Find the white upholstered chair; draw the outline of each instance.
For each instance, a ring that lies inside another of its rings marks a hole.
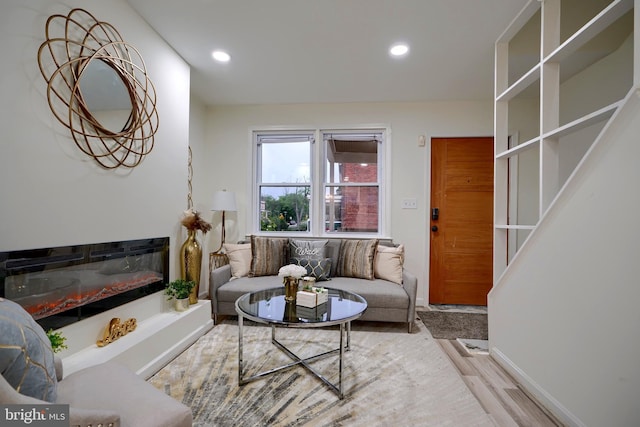
[[[190,427],[192,423],[192,414],[189,408],[156,388],[119,363],[109,362],[89,367],[63,378],[62,361],[53,355],[50,343],[44,331],[21,306],[0,297],[0,375],[0,404],[69,404],[70,426],[135,427]]]

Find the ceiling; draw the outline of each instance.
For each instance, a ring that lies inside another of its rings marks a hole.
[[[493,98],[494,42],[529,0],[180,0],[126,0],[192,68],[192,92],[208,105],[299,103],[412,102],[451,100],[489,100]],[[410,44],[409,54],[402,58],[392,58],[388,53],[389,46],[400,41]],[[214,49],[225,49],[231,56],[231,61],[225,64],[215,62],[210,55]]]

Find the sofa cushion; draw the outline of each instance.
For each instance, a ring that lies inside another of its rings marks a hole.
[[[362,279],[343,277],[335,277],[328,283],[326,287],[352,292],[362,296],[367,302],[369,308],[378,308],[407,309],[409,306],[409,298],[403,287],[382,279],[376,279],[369,281],[363,281]],[[245,277],[228,282],[218,288],[218,300],[228,302],[235,302],[238,298],[247,293],[260,291],[276,287],[282,287],[281,277],[273,276],[252,277],[254,278]]]
[[[282,278],[277,276],[261,276],[259,277],[245,277],[227,282],[219,287],[217,291],[217,297],[219,301],[228,302],[234,302],[241,296],[250,292],[255,292],[271,288],[279,287],[283,287]]]
[[[298,258],[291,258],[290,263],[302,266],[306,268],[307,272],[307,276],[313,277],[318,281],[323,281],[330,280],[331,270],[331,265],[332,261],[331,258],[316,259]]]
[[[396,247],[393,247],[378,245],[374,259],[374,273],[375,277],[387,280],[395,283],[401,285],[402,281],[404,256],[404,245],[400,245]]]
[[[231,269],[231,274],[233,278],[237,278],[249,275],[252,257],[251,250],[251,243],[243,244],[230,244],[224,243],[224,249],[228,258]]]
[[[409,306],[409,298],[407,293],[403,287],[391,282],[381,279],[376,279],[369,281],[364,281],[360,279],[344,277],[336,277],[326,286],[331,288],[343,290],[358,294],[366,300],[369,308],[407,309]]]
[[[57,394],[57,381],[55,368],[54,355],[50,341],[43,329],[23,307],[12,301],[0,297],[0,361],[0,373],[10,385],[21,394],[49,402],[55,402]]]
[[[328,240],[313,240],[291,239],[289,241],[290,258],[317,260],[321,260],[325,258],[325,248],[328,243]]]
[[[374,269],[373,265],[375,253],[378,243],[378,239],[353,240],[343,239],[340,246],[338,260],[338,264],[335,275],[345,277],[361,278],[370,280],[374,280]]]
[[[251,248],[252,254],[251,267],[249,273],[249,277],[277,275],[280,268],[289,262],[289,257],[288,238],[278,238],[251,236]]]

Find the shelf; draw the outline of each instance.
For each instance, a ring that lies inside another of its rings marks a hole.
[[[526,89],[535,82],[540,79],[540,64],[536,64],[536,65],[506,90],[496,98],[496,102],[507,101],[511,100],[520,93]]]
[[[536,225],[511,225],[499,224],[495,224],[494,227],[495,229],[510,230],[534,230],[536,227]]]
[[[620,100],[603,108],[566,124],[543,135],[543,138],[557,138],[562,137],[597,123],[608,119],[613,116],[618,107],[623,104],[623,100]]]
[[[540,138],[537,137],[516,146],[510,149],[500,153],[496,155],[496,159],[502,159],[512,157],[525,151],[535,148],[534,146],[540,142]]]
[[[621,100],[564,125],[543,135],[541,139],[555,138],[559,138],[608,119],[613,116],[618,107],[622,104],[623,100]],[[496,155],[496,160],[508,158],[512,157],[523,152],[531,149],[540,142],[541,138],[537,137]]]
[[[561,18],[563,0],[529,1],[496,42],[495,53],[496,93],[494,107],[494,132],[496,136],[494,209],[494,234],[494,272],[499,276],[520,249],[520,239],[537,228],[538,218],[543,218],[553,201],[564,188],[559,181],[570,178],[576,165],[564,160],[585,155],[577,145],[587,137],[591,143],[601,126],[605,128],[624,101],[619,99],[628,78],[632,75],[637,81],[637,27],[634,33],[632,25],[638,21],[638,11],[631,13],[640,0],[608,0],[584,6],[586,10],[570,10],[563,22]],[[528,140],[507,150],[509,132],[523,132]],[[630,34],[635,34],[633,58],[629,59],[628,40]],[[505,85],[511,67],[519,79],[510,85]],[[518,211],[513,211],[509,201],[518,200]],[[516,162],[505,162],[523,153],[532,155],[521,155]],[[535,54],[539,36],[541,56]],[[618,55],[612,56],[622,45],[626,49]],[[537,99],[528,95],[538,87]],[[608,82],[618,78],[626,80],[617,81],[609,88]],[[535,64],[529,62],[535,55],[540,60]],[[561,123],[565,116],[570,118],[568,123]],[[583,6],[576,0],[571,5]],[[573,76],[579,76],[577,80],[569,81]],[[591,132],[581,134],[585,129]],[[510,52],[510,42],[514,47]]]
[[[575,33],[561,45],[545,58],[543,60],[544,64],[551,62],[556,63],[561,61],[577,51],[581,47],[592,39],[613,23],[623,15],[633,8],[634,0],[616,0]]]

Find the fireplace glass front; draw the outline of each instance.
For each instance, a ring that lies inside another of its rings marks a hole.
[[[0,296],[14,301],[23,306],[45,330],[59,328],[164,289],[164,283],[168,282],[169,269],[168,265],[169,237],[159,238],[15,251],[0,253]]]

